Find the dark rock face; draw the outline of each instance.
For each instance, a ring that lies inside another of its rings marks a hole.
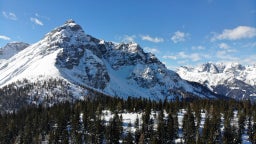
[[[110,79],[109,75],[108,74],[107,70],[103,62],[99,59],[94,56],[90,50],[87,50],[85,58],[85,70],[87,78],[87,83],[93,87],[99,89],[104,89],[109,81]]]
[[[240,100],[251,99],[251,96],[254,94],[256,94],[256,87],[250,85],[240,80],[234,79],[230,80],[228,80],[223,84],[217,85],[217,86],[213,88],[213,91],[219,94],[221,94],[234,99]]]
[[[207,64],[204,64],[200,67],[199,71],[202,72],[209,72],[214,74],[219,73],[219,70],[218,69],[214,64],[210,63],[205,63]]]
[[[71,69],[75,66],[78,66],[79,62],[81,58],[84,54],[85,48],[84,50],[84,46],[80,45],[82,46],[76,46],[72,45],[67,48],[63,49],[63,52],[61,53],[59,53],[57,63],[58,64],[69,69]]]

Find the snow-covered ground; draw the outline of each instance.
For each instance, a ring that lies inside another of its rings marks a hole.
[[[122,114],[123,122],[123,126],[124,132],[126,132],[130,131],[133,133],[135,133],[136,129],[134,126],[135,126],[135,122],[138,117],[139,121],[140,129],[141,127],[142,121],[142,117],[143,113],[134,113],[124,112],[117,115],[121,116]],[[179,138],[175,139],[175,143],[180,143],[184,142],[183,138],[181,137],[183,136],[182,127],[184,115],[186,112],[186,110],[184,109],[180,109],[177,114],[179,127],[178,136],[178,137]],[[102,120],[103,118],[106,122],[106,125],[114,115],[115,114],[108,110],[103,110],[102,115]],[[248,121],[248,119],[245,123],[245,130],[243,134],[242,135],[242,143],[245,144],[251,144],[250,140],[249,142],[249,137],[247,133]],[[201,113],[201,119],[199,128],[199,130],[202,135],[202,131],[204,127],[206,116],[206,112],[202,110]],[[231,121],[231,125],[237,127],[238,125],[238,111],[234,111],[234,116],[232,120]],[[154,119],[154,125],[155,123],[154,129],[158,128],[157,127],[156,123],[157,125],[156,119],[157,121],[158,112],[156,112],[152,111],[150,117]],[[221,131],[222,135],[224,131],[224,118],[222,113],[221,116]],[[165,111],[164,114],[166,120],[168,115]],[[131,123],[131,127],[128,127],[128,124]],[[195,125],[197,125],[196,122]]]

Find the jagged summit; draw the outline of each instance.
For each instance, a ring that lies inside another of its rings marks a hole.
[[[72,19],[68,19],[65,23],[66,24],[74,23],[76,22]]]
[[[80,25],[76,24],[73,20],[68,20],[67,22],[46,34],[44,38],[36,43],[26,48],[14,56],[7,60],[6,64],[0,64],[0,86],[2,87],[25,78],[30,82],[44,81],[52,78],[64,80],[72,86],[70,91],[78,97],[81,97],[81,93],[74,92],[74,89],[80,89],[80,91],[87,91],[83,88],[90,88],[112,96],[126,97],[130,96],[139,97],[143,97],[153,99],[171,99],[176,97],[183,98],[193,97],[210,98],[215,98],[218,96],[211,92],[206,88],[197,84],[188,82],[182,79],[173,71],[167,69],[164,64],[157,59],[152,53],[146,53],[137,43],[119,43],[107,42],[86,34]]]
[[[236,99],[250,99],[256,96],[256,67],[254,66],[244,66],[238,63],[208,63],[195,67],[180,67],[177,71],[178,74],[184,79],[191,81],[198,82],[207,86],[215,92],[219,94],[225,95]]]

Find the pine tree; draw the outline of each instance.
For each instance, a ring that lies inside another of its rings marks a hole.
[[[238,127],[238,134],[236,140],[237,138],[237,143],[241,143],[242,141],[242,134],[244,133],[245,127],[244,129],[246,117],[245,116],[243,112],[239,114]]]
[[[210,138],[210,118],[208,114],[206,114],[204,125],[202,133],[202,142],[203,140],[206,144],[208,141],[209,136]]]
[[[248,122],[247,135],[249,136],[249,140],[252,141],[253,129],[252,125],[251,116],[248,117]]]
[[[158,143],[163,143],[167,141],[166,138],[165,133],[166,135],[165,127],[166,129],[164,119],[164,115],[162,110],[161,109],[158,115],[158,120],[157,135]]]
[[[111,143],[118,144],[120,139],[121,139],[122,129],[122,121],[119,117],[117,113],[116,112],[113,118],[110,122],[109,131],[110,129],[109,136],[109,142]]]
[[[138,117],[138,115],[137,115],[134,126],[135,128],[135,143],[138,143],[139,141],[140,136],[141,134],[140,125],[140,121]]]
[[[183,123],[183,136],[185,143],[195,143],[195,139],[196,129],[194,120],[194,116],[191,111],[190,107],[188,107],[187,113],[184,114]]]
[[[148,140],[150,137],[150,131],[149,133],[150,125],[150,120],[151,108],[149,103],[147,103],[145,111],[143,115],[142,116],[142,132],[143,130],[145,140]]]
[[[96,124],[95,122],[96,128],[96,132],[95,130],[96,136],[96,143],[103,143],[103,141],[105,129],[103,121],[100,119],[100,117],[99,117],[97,118],[96,119]]]
[[[236,131],[234,127],[230,125],[230,121],[229,119],[225,119],[224,126],[224,130],[222,139],[224,144],[232,144],[234,143],[235,135]]]
[[[176,137],[176,134],[177,132],[174,126],[174,120],[171,113],[170,114],[169,112],[168,117],[167,123],[165,128],[166,132],[166,142],[168,143],[172,143]]]
[[[133,136],[131,130],[132,125],[130,122],[128,125],[128,130],[123,142],[125,144],[130,144],[134,143],[133,138]]]

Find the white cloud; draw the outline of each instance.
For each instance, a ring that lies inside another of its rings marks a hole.
[[[12,20],[17,20],[17,15],[16,17],[15,13],[9,12],[10,13],[3,11],[2,13],[5,18]]]
[[[179,54],[173,55],[163,56],[164,59],[170,59],[174,60],[181,59],[188,59],[193,61],[194,62],[201,60],[202,57],[205,57],[201,55],[202,54],[196,53],[186,54],[186,53],[182,51],[182,52],[177,53]]]
[[[136,35],[129,35],[131,36],[127,35],[123,35],[125,36],[120,37],[121,41],[127,43],[131,42],[135,42]]]
[[[38,25],[43,26],[44,25],[42,21],[41,21],[37,18],[32,17],[30,18],[31,22],[32,22]]]
[[[198,46],[192,46],[192,50],[204,50],[205,48],[206,47],[200,45]]]
[[[240,59],[236,57],[230,55],[230,51],[231,52],[233,51],[222,50],[221,51],[217,51],[216,54],[217,58],[222,59],[220,60],[233,61],[237,61]]]
[[[135,37],[135,35],[128,36],[130,35],[124,35],[121,41],[124,42],[135,42],[136,35]]]
[[[215,36],[213,36],[211,40],[213,41],[220,40],[235,40],[247,38],[251,38],[256,36],[256,28],[247,26],[239,26],[233,29],[228,29],[222,30],[224,31],[220,34],[215,34]]]
[[[144,47],[145,51],[150,52],[154,54],[161,52],[158,50],[159,49],[146,47],[145,48]]]
[[[256,55],[251,55],[249,56],[248,56],[244,59],[241,60],[243,64],[248,65],[255,65],[256,63],[255,64],[256,59]]]
[[[0,39],[5,40],[11,40],[11,38],[9,38],[9,37],[4,35],[0,35]]]
[[[224,43],[220,43],[219,46],[219,48],[224,49],[229,49],[230,47],[228,44]]]
[[[148,35],[141,35],[141,39],[144,40],[156,43],[163,42],[164,42],[164,39],[162,38],[156,37],[154,38]]]
[[[180,65],[186,65],[188,62],[188,60],[183,60],[176,62]]]
[[[176,60],[177,58],[178,57],[173,55],[169,55],[167,56],[163,56],[163,59],[169,59]]]
[[[172,37],[171,36],[171,40],[175,43],[182,42],[184,42],[189,35],[188,33],[180,32],[181,31],[176,31]]]
[[[191,59],[193,61],[197,61],[201,60],[201,57],[199,53],[193,53],[189,55],[184,55],[187,56],[183,58],[186,58]]]
[[[256,48],[256,42],[251,42],[249,43],[248,43],[244,45],[243,46],[243,47]]]

